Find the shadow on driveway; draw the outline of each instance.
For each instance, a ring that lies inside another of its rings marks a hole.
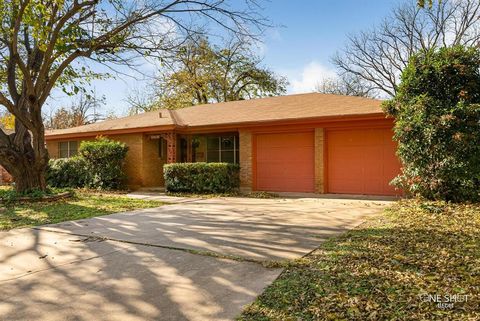
[[[268,269],[259,264],[211,257],[164,248],[168,246],[206,251],[258,260],[282,260],[300,257],[317,247],[323,239],[359,224],[366,216],[378,214],[388,203],[335,200],[266,200],[229,198],[200,200],[188,203],[169,205],[158,208],[118,214],[45,226],[34,229],[20,229],[0,233],[0,319],[9,320],[207,320],[231,320],[269,284],[279,275],[281,269]],[[133,244],[127,242],[145,243],[147,245]]]

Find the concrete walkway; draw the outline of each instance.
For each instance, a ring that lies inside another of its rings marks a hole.
[[[124,213],[39,227],[34,229],[21,229],[0,233],[0,320],[231,320],[269,284],[280,274],[281,270],[266,268],[258,263],[298,258],[316,248],[325,238],[357,225],[367,216],[377,214],[390,202],[316,198],[284,199],[217,198],[213,199],[163,198],[173,204],[158,208]],[[165,196],[143,194],[131,197],[161,198]]]

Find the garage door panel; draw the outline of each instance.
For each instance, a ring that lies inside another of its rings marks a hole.
[[[360,137],[349,135],[348,133],[338,131],[335,136],[329,138],[329,140],[332,144],[332,146],[339,146],[337,147],[346,146],[350,146],[361,145],[361,141],[362,141]]]
[[[371,178],[364,181],[364,193],[378,194],[382,194],[384,193],[385,183],[386,183],[384,179],[380,178],[376,179],[375,178]]]
[[[257,163],[257,172],[262,174],[259,176],[262,178],[273,178],[277,177],[294,178],[298,177],[301,178],[311,178],[312,172],[308,167],[310,165],[306,163],[295,163],[287,164],[280,162],[274,162],[270,163]],[[294,171],[288,169],[292,166],[298,168]]]
[[[389,183],[400,171],[400,164],[395,154],[396,147],[395,143],[392,139],[392,131],[389,129],[360,129],[356,130],[334,130],[327,132],[327,141],[328,191],[332,193],[345,193],[360,194],[383,195],[393,195],[399,193]]]
[[[281,147],[270,148],[266,146],[259,146],[258,149],[264,148],[262,149],[265,152],[257,153],[257,160],[260,162],[264,161],[267,162],[281,161],[286,158],[292,158],[289,156],[294,155],[300,160],[304,160],[309,158],[312,154],[312,147],[293,147],[289,149],[285,149],[285,147]]]
[[[335,160],[329,160],[328,164],[330,164],[329,168],[331,171],[329,177],[337,177],[340,179],[345,179],[355,177],[362,174],[362,168],[354,165],[361,161],[357,155],[362,149],[361,147],[353,146],[349,148],[344,146],[340,147],[336,147],[329,152],[336,155]]]
[[[279,191],[304,192],[314,192],[314,141],[313,132],[303,132],[301,133],[290,133],[258,134],[256,137],[256,187],[258,190]]]
[[[332,185],[329,184],[329,192],[333,193],[348,194],[361,194],[363,193],[363,189],[360,184],[359,186],[359,181],[355,179],[351,179],[345,178],[346,179],[339,178],[338,177]]]
[[[284,148],[286,144],[294,147],[312,147],[314,144],[313,137],[311,133],[283,133],[281,134],[260,134],[257,138],[257,145],[261,147],[274,148]]]
[[[360,135],[364,145],[365,144],[368,146],[381,146],[384,144],[385,140],[385,133],[383,133],[383,130],[370,130],[363,132],[363,135]],[[390,138],[391,140],[391,135]]]
[[[257,189],[262,190],[274,191],[281,192],[287,192],[291,191],[296,192],[308,192],[311,190],[303,190],[303,186],[309,185],[311,180],[308,178],[300,179],[302,178],[289,178],[291,179],[283,178],[272,178],[267,183],[260,181],[258,185],[257,184]]]

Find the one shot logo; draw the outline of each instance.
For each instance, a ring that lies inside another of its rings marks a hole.
[[[468,302],[470,296],[465,294],[422,294],[419,295],[421,302],[434,303],[438,308],[443,309],[453,309],[456,303],[463,303]]]

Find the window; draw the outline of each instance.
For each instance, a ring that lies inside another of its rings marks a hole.
[[[58,145],[59,153],[59,157],[62,158],[68,158],[76,155],[78,151],[78,142],[76,141],[69,141],[65,142],[59,142],[59,147]]]
[[[159,158],[166,160],[167,156],[167,143],[165,139],[163,138],[159,138],[158,141],[158,154]]]
[[[207,136],[207,162],[216,162],[239,163],[239,148],[238,136],[232,135],[227,135],[223,136]]]

